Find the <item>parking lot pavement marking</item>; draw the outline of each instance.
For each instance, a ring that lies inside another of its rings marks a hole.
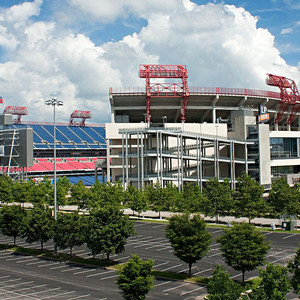
[[[15,283],[12,285],[5,285],[5,288],[14,287],[22,285],[29,284],[33,283],[35,281],[31,281],[27,282],[23,282],[15,284]]]
[[[14,290],[14,293],[19,292],[24,292],[26,290],[34,288],[38,288],[46,286],[48,284],[42,284],[44,285],[33,286],[32,288],[32,286],[25,288],[23,288],[19,290]],[[14,299],[15,299],[15,296],[11,296],[13,297],[9,297],[7,298],[6,296],[5,300]],[[37,298],[29,297],[30,296],[26,297],[28,296],[23,294],[21,295],[23,299],[23,297],[24,297],[36,299]]]
[[[223,252],[219,252],[214,254],[213,254],[207,257],[213,257],[221,254]]]
[[[2,275],[4,276],[0,276],[0,279],[6,278],[11,276],[7,275]]]
[[[169,245],[169,246],[158,249],[156,250],[158,251],[162,251],[166,249],[171,248],[171,245]]]
[[[36,299],[37,298],[33,298],[26,295],[20,294],[14,291],[5,290],[4,288],[0,288],[0,289],[3,293],[7,293],[14,294],[13,298],[5,298],[8,299],[16,299],[16,297],[21,297],[22,300],[28,298]]]
[[[75,268],[71,266],[70,265],[70,269],[63,270],[60,272],[68,272],[73,271],[78,269],[82,269],[82,267],[75,267]]]
[[[31,261],[36,260],[38,259],[34,257],[33,259],[31,256],[31,259],[22,260],[16,261],[16,263],[22,263]],[[24,257],[22,258],[24,259]]]
[[[39,260],[39,261],[26,264],[27,265],[34,265],[44,263],[44,261],[43,260]]]
[[[208,269],[194,273],[194,275],[197,275],[202,273],[207,272],[213,269],[211,268]]]
[[[156,287],[167,284],[173,281],[165,281],[165,282],[158,284],[155,285],[155,287]]]
[[[154,265],[153,268],[163,265],[168,264],[170,262],[168,261],[157,265]]]
[[[242,276],[242,274],[241,272],[240,274],[238,274],[230,277],[233,278],[237,277]]]
[[[166,224],[162,224],[160,225],[154,226],[151,228],[158,228],[166,226]]]
[[[78,272],[72,273],[75,275],[76,275],[89,272],[98,270],[96,269],[88,269],[90,270],[86,270]]]
[[[1,280],[0,284],[11,282],[13,282],[18,281],[23,279],[21,278],[16,278],[18,279],[13,279],[2,281]]]
[[[57,269],[61,268],[68,267],[68,266],[64,264],[64,265],[54,267],[50,268],[50,270]]]
[[[0,256],[0,259],[3,259],[11,257],[13,254],[14,253],[2,253],[2,256],[0,253],[1,258]]]
[[[181,293],[180,296],[186,295],[187,294],[192,293],[196,291],[198,291],[205,288],[204,286],[200,287],[199,287],[195,289]]]
[[[174,252],[173,248],[172,250],[168,251],[170,252]]]
[[[67,299],[69,300],[73,300],[77,299],[84,298],[91,296],[91,294],[88,294],[84,295],[78,296],[71,298]],[[104,299],[106,299],[105,297]]]
[[[61,288],[62,287],[58,287],[56,288],[52,288],[44,290],[31,293],[30,293],[25,296],[31,296],[36,295],[41,293],[45,293],[53,291],[60,290]],[[43,298],[38,298],[41,299]]]
[[[108,277],[101,278],[100,280],[105,280],[113,278],[118,276],[118,274],[115,274],[117,275],[113,275]]]
[[[56,262],[52,263],[49,263],[42,265],[37,266],[40,268],[41,267],[47,267],[53,265],[59,264],[62,262]]]
[[[85,276],[87,277],[91,277],[98,276],[109,273],[114,272],[116,271],[114,270],[109,270],[111,271],[96,273],[97,274],[92,274]]]
[[[293,256],[296,254],[294,253],[289,255],[288,255],[284,257],[278,259],[271,262],[272,264],[280,260],[284,259],[288,257]]]
[[[225,230],[216,230],[218,231],[213,231],[212,234],[222,232]]]
[[[158,243],[160,247],[161,246],[166,246],[162,244],[164,243],[158,242],[156,241],[158,240],[165,239],[162,237],[160,238],[154,239],[150,241],[145,242],[143,241],[141,245],[134,246],[133,248],[138,248],[143,247],[149,245],[153,245],[153,243]]]
[[[149,239],[150,241],[153,237],[151,235],[150,237],[139,239],[137,239],[133,241],[126,244],[127,246],[140,243],[143,242],[148,242]]]
[[[280,251],[273,254],[268,255],[265,257],[269,257],[274,256],[287,251],[287,249]]]
[[[183,265],[181,264],[177,264],[179,265],[172,266],[162,270],[160,271],[163,272],[169,270],[173,268],[175,268]]]
[[[75,293],[77,291],[67,291],[69,292],[64,292],[59,294],[51,295],[46,297],[40,298],[40,300],[49,299],[58,297],[63,296],[69,294]]]
[[[118,261],[124,259],[130,258],[130,256],[125,256],[127,257],[121,257],[117,259],[114,259],[114,261]]]
[[[12,258],[6,259],[6,261],[12,261],[16,260],[25,259],[26,258],[25,262],[26,261],[28,261],[26,260],[33,257],[31,256],[25,257],[27,256],[15,257],[15,256]]]
[[[266,235],[264,236],[272,234],[274,232],[266,232],[268,233],[263,233],[263,235]]]
[[[290,238],[296,236],[296,234],[294,234],[290,235],[282,238],[285,239]]]
[[[170,288],[162,291],[163,293],[176,289],[181,288],[181,287],[189,285],[191,283],[186,283],[184,284]]]
[[[144,249],[146,250],[150,249],[159,247],[163,246],[160,244],[156,244],[158,245],[154,245],[146,248]]]
[[[141,226],[148,225],[148,223],[138,223],[140,224],[135,224],[135,227]]]
[[[176,273],[179,273],[184,272],[189,270],[189,268],[187,268],[182,270],[181,270]],[[198,267],[197,266],[193,266],[191,269],[197,268],[198,270]]]

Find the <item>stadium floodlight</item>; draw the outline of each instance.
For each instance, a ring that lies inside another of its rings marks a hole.
[[[46,100],[45,103],[47,105],[52,105],[53,107],[53,114],[54,132],[53,136],[54,140],[54,217],[56,221],[57,219],[57,193],[56,174],[56,113],[55,115],[56,110],[56,106],[61,106],[63,105],[63,101],[58,100],[55,98],[50,99],[52,100]],[[57,251],[57,246],[58,245],[54,244],[54,253],[58,252]]]
[[[163,124],[164,126],[166,122],[167,124],[167,116],[163,116],[162,118],[163,122]]]

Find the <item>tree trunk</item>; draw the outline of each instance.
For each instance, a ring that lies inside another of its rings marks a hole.
[[[161,219],[161,212],[159,210],[159,219]]]
[[[70,255],[73,256],[73,247],[71,245],[70,250]]]
[[[218,212],[215,217],[216,219],[216,223],[219,223],[219,219]]]
[[[17,236],[14,236],[14,246],[16,246],[16,240]]]
[[[190,261],[189,263],[189,277],[192,277],[192,270],[191,272],[192,267],[192,263]]]
[[[245,270],[242,270],[242,281],[244,284],[245,274]]]
[[[107,261],[109,261],[110,254],[111,253],[107,252]]]
[[[41,241],[41,250],[43,253],[43,241]]]

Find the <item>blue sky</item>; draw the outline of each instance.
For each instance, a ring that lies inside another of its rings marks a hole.
[[[93,111],[94,122],[109,122],[109,110],[108,91],[109,87],[123,88],[144,85],[144,81],[138,78],[138,67],[141,63],[186,64],[188,69],[190,86],[216,86],[261,89],[271,89],[265,85],[265,73],[274,73],[294,79],[300,86],[300,0],[258,0],[246,1],[226,0],[222,1],[190,0],[24,0],[0,0],[0,78],[1,94],[10,105],[25,105],[29,107],[29,119],[45,120],[43,114],[46,108],[41,105],[45,99],[54,96],[64,100],[65,104],[58,116],[65,121],[73,109],[89,109]]]

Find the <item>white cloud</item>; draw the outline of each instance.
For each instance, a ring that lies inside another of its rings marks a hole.
[[[285,28],[281,30],[280,34],[285,35],[293,32],[293,29],[291,28]]]
[[[190,86],[218,86],[263,89],[270,89],[265,84],[266,72],[286,76],[300,82],[300,66],[288,66],[274,45],[274,37],[267,29],[257,28],[257,19],[244,9],[222,4],[197,5],[187,0],[155,0],[151,1],[129,0],[102,1],[82,0],[68,0],[73,9],[78,9],[85,18],[92,17],[100,23],[114,22],[119,17],[125,18],[133,14],[138,17],[146,19],[147,24],[137,32],[125,36],[118,41],[97,45],[85,34],[62,27],[58,20],[44,21],[34,21],[32,16],[37,16],[42,8],[42,1],[25,2],[21,5],[0,11],[0,47],[9,58],[0,65],[0,84],[5,104],[28,106],[30,115],[23,119],[51,121],[51,108],[45,106],[43,100],[54,96],[64,101],[64,106],[58,109],[58,120],[67,120],[73,109],[92,109],[93,117],[92,122],[100,122],[109,121],[109,106],[108,91],[109,87],[129,87],[144,86],[145,82],[138,77],[139,64],[147,63],[176,64],[187,64]]]

